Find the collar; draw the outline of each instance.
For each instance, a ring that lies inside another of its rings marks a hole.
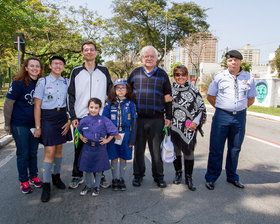
[[[154,69],[152,69],[154,70],[148,73],[145,69],[143,65],[142,67],[143,69],[145,74],[149,77],[150,77],[155,74],[158,68],[156,65]]]
[[[48,76],[51,82],[56,82],[54,81],[59,80],[63,81],[65,79],[61,76],[58,77],[60,78],[55,78],[50,72],[49,76]]]
[[[85,61],[82,65],[83,69],[87,70],[88,71],[86,67],[85,66]],[[97,68],[98,64],[95,62],[95,65],[94,72]]]

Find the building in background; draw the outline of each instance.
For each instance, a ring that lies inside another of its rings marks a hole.
[[[251,63],[254,66],[258,66],[260,61],[260,50],[258,49],[251,49],[251,48],[250,44],[246,44],[248,45],[245,45],[243,49],[238,49],[243,56],[243,60],[244,60]]]

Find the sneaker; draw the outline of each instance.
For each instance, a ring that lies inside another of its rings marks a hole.
[[[121,191],[125,191],[126,189],[126,187],[124,179],[121,178],[119,181],[119,188]]]
[[[93,190],[92,196],[95,197],[99,195],[100,189],[99,187],[95,187]]]
[[[38,188],[42,187],[43,183],[38,177],[35,177],[29,180],[29,184],[35,186],[37,188]]]
[[[20,188],[22,192],[22,193],[27,194],[31,193],[33,191],[31,187],[30,186],[28,181],[24,182],[23,182],[19,185],[21,185]]]
[[[106,181],[105,176],[102,176],[100,184],[100,188],[101,187],[105,189],[109,188],[111,186],[109,182]]]
[[[113,179],[112,182],[112,190],[115,191],[119,190],[119,180],[117,179]]]
[[[91,191],[91,188],[90,188],[86,186],[84,188],[80,193],[81,196],[83,196],[87,194],[87,193]]]
[[[73,181],[69,184],[69,188],[72,189],[76,189],[79,185],[83,183],[85,181],[81,178],[83,177],[75,177],[71,180]]]

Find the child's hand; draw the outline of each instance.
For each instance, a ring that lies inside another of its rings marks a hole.
[[[120,140],[121,139],[121,135],[119,134],[113,137],[117,140]]]
[[[80,134],[79,138],[81,139],[83,143],[87,143],[88,141],[88,139],[81,134]]]
[[[109,139],[101,137],[100,140],[100,144],[103,145],[109,143],[111,139]]]

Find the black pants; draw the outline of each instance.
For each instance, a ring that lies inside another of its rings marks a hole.
[[[163,163],[161,157],[161,152],[160,145],[162,141],[164,136],[163,132],[164,122],[164,118],[145,119],[147,118],[138,118],[137,135],[136,143],[135,145],[133,165],[134,173],[133,173],[135,177],[141,177],[145,176],[145,152],[146,142],[148,141],[149,150],[151,155],[152,163],[152,173],[154,180],[162,180],[164,176],[163,171]]]
[[[72,174],[73,177],[83,177],[83,172],[79,170],[78,163],[79,158],[82,148],[84,144],[79,138],[78,147],[76,148],[74,144],[74,150],[75,150],[73,167]],[[75,129],[74,132],[75,134]]]

